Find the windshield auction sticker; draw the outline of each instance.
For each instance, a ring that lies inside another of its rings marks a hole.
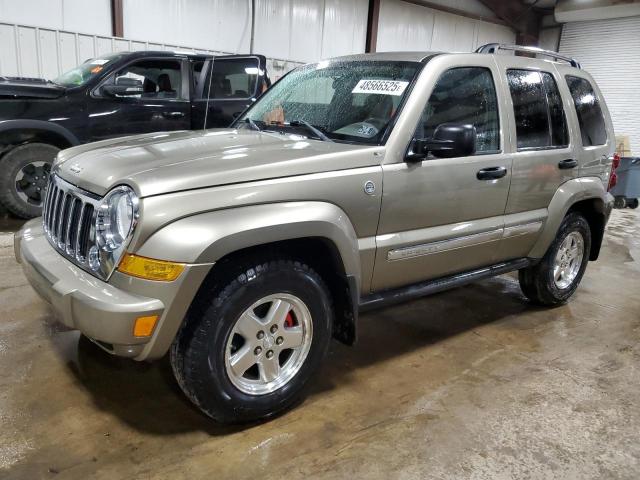
[[[381,94],[399,96],[404,92],[409,83],[406,81],[363,79],[361,79],[351,92],[353,93],[358,93]]]

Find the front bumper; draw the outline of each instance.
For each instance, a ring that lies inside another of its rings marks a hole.
[[[51,305],[62,323],[68,327],[79,330],[85,335],[113,354],[134,358],[138,360],[158,358],[166,353],[190,303],[211,265],[189,265],[179,279],[173,282],[157,282],[134,278],[116,271],[108,282],[102,281],[75,266],[51,247],[43,232],[40,218],[27,223],[15,236],[14,245],[16,258],[21,264],[26,277],[40,296]],[[132,332],[137,316],[159,315],[159,320],[151,337],[135,337]]]

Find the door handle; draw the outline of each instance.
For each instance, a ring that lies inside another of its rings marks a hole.
[[[507,173],[507,168],[503,166],[496,166],[498,167],[493,167],[482,169],[477,172],[477,180],[490,180],[503,178]]]
[[[567,159],[560,161],[558,164],[559,169],[571,169],[577,166],[578,162],[574,159]]]
[[[166,118],[181,118],[185,116],[185,113],[183,112],[177,111],[173,111],[171,112],[163,112],[162,115]]]

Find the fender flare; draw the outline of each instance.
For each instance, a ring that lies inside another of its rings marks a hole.
[[[611,202],[607,197],[607,193],[601,179],[597,177],[580,177],[568,181],[561,185],[556,191],[548,207],[548,214],[544,227],[528,256],[531,258],[542,258],[553,241],[563,220],[570,208],[580,201],[594,199],[601,200],[604,206]]]
[[[325,202],[306,201],[274,203],[248,206],[202,213],[180,219],[165,226],[151,235],[135,253],[142,256],[190,264],[214,263],[231,253],[247,248],[281,241],[313,237],[325,239],[333,243],[339,253],[347,277],[354,277],[358,293],[361,282],[360,258],[356,233],[346,213],[336,205]]]
[[[16,130],[23,130],[28,129],[46,131],[63,137],[71,146],[75,146],[81,143],[75,135],[68,129],[62,126],[52,122],[40,120],[2,120],[0,123],[0,133]]]

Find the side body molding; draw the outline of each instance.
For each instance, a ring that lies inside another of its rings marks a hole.
[[[151,235],[137,251],[138,255],[192,264],[213,263],[230,253],[246,248],[274,242],[308,237],[323,238],[332,242],[340,254],[346,275],[355,278],[359,292],[361,281],[360,258],[357,235],[346,213],[336,205],[324,202],[286,202],[257,205],[207,212],[177,220]]]
[[[592,199],[601,200],[603,207],[610,203],[611,201],[602,181],[599,177],[580,177],[568,181],[561,185],[554,195],[548,207],[548,216],[540,235],[528,256],[531,258],[542,258],[553,241],[564,217],[572,206],[581,201]]]

